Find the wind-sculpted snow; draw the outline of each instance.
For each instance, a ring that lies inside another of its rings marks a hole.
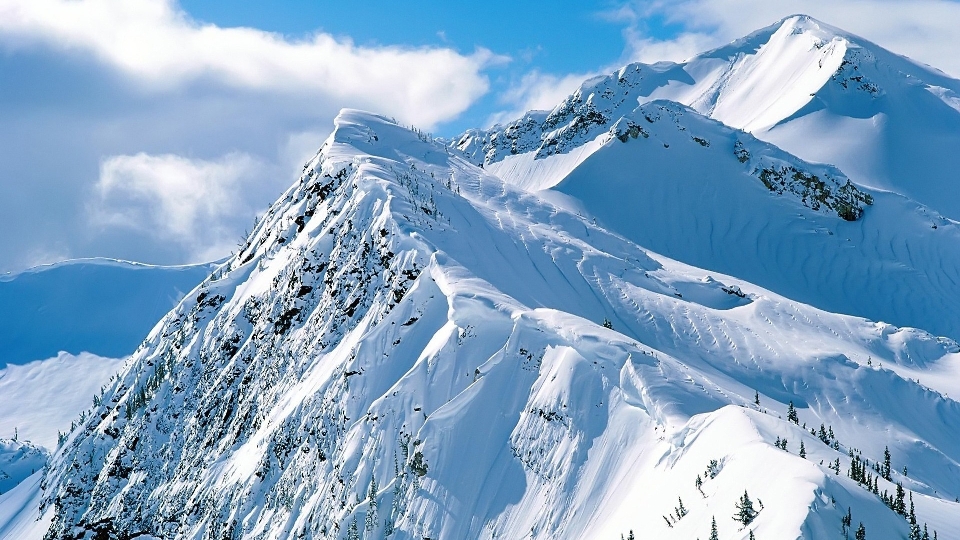
[[[316,538],[358,539],[615,538],[632,530],[661,538],[707,538],[713,516],[724,538],[748,532],[730,517],[745,489],[763,508],[749,527],[760,538],[837,537],[848,508],[873,530],[905,535],[908,523],[845,473],[853,455],[878,462],[889,444],[896,471],[877,482],[881,491],[893,492],[897,481],[913,493],[918,518],[946,538],[960,534],[960,441],[951,435],[960,427],[960,405],[953,400],[960,349],[950,340],[817,310],[742,281],[657,256],[586,218],[500,180],[444,147],[380,117],[344,110],[331,136],[294,186],[268,211],[241,250],[166,317],[55,455],[45,481],[44,517],[53,520],[47,538]],[[795,208],[844,224],[834,213],[805,207],[794,193]],[[756,192],[773,197],[757,177],[747,177]],[[791,402],[803,427],[785,420]],[[829,438],[808,431],[822,423],[831,429]],[[712,141],[703,151],[733,152]],[[838,458],[844,470],[838,476],[828,466]],[[636,140],[612,149],[655,142]]]

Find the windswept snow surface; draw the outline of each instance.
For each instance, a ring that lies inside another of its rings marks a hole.
[[[41,482],[43,478],[43,471],[38,471],[25,479],[11,490],[0,494],[0,539],[8,540],[39,540],[43,537],[50,524],[50,514],[41,516],[39,506],[42,496]]]
[[[109,259],[79,259],[38,267],[20,273],[0,275],[0,367],[54,357],[61,351],[77,354],[85,352],[111,357],[121,357],[131,354],[159,319],[173,307],[187,293],[209,275],[213,268],[210,264],[170,267],[154,266]]]
[[[839,538],[847,508],[872,538],[905,538],[908,523],[847,474],[853,456],[876,464],[888,445],[892,456],[891,480],[877,479],[879,493],[892,493],[899,482],[913,495],[918,519],[945,539],[960,536],[960,403],[955,401],[960,350],[950,339],[816,309],[740,279],[683,264],[644,249],[587,217],[502,181],[452,151],[379,116],[347,110],[336,119],[336,129],[291,189],[269,210],[241,250],[164,318],[51,462],[43,503],[52,516],[50,537],[80,537],[85,532],[111,538],[143,532],[162,538],[442,538],[615,539],[633,529],[642,538],[707,538],[713,517],[723,538],[815,538]],[[783,209],[840,226],[837,197],[805,198],[802,186],[785,179],[775,196],[744,168],[721,184],[749,196],[750,210],[772,216]],[[744,489],[762,511],[746,529],[731,518]],[[629,142],[604,144],[590,157],[656,142],[622,124]],[[792,159],[750,144],[752,164]],[[829,185],[846,185],[837,171],[818,168]],[[734,152],[711,140],[704,152]],[[790,402],[797,408],[799,424],[786,421]],[[679,498],[689,513],[677,520]],[[839,459],[839,475],[828,467]]]

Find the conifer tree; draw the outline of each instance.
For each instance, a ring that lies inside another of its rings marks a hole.
[[[848,511],[846,515],[842,519],[842,531],[846,539],[847,537],[847,531],[851,528],[852,524],[852,512],[850,507],[848,507]]]
[[[881,474],[888,482],[891,478],[891,457],[888,446],[885,446],[884,457],[884,461]]]
[[[373,531],[376,527],[378,519],[377,510],[377,500],[376,496],[378,491],[375,475],[372,475],[368,491],[368,509],[365,520],[365,531]]]
[[[733,517],[734,520],[739,522],[744,526],[749,525],[756,517],[758,513],[755,509],[751,500],[746,490],[743,495],[736,504],[737,513]]]
[[[855,534],[855,540],[866,540],[866,533],[864,525],[863,526],[862,521],[859,525],[857,530]]]
[[[799,456],[802,458],[806,458],[806,452],[804,444],[802,440],[801,440],[799,452]]]
[[[748,540],[756,540],[755,537],[753,530],[751,529],[749,533]]]
[[[709,540],[719,540],[719,537],[716,523],[715,516],[712,519],[711,530],[710,537],[709,535]]]
[[[787,419],[795,424],[799,424],[798,416],[796,410],[792,401],[790,401],[788,405],[787,414]]]
[[[894,503],[892,509],[899,514],[903,516],[907,515],[905,500],[905,494],[902,483],[897,483],[897,488]]]
[[[676,510],[677,515],[679,520],[681,518],[688,514],[688,510],[685,508],[681,498],[678,497],[678,501],[679,505]]]
[[[360,540],[359,532],[357,523],[356,516],[354,516],[349,526],[347,531],[346,540]]]
[[[635,540],[634,532],[631,530],[629,530],[627,538],[627,540]]]
[[[760,406],[760,400],[758,391],[755,390],[755,398],[754,402],[757,407],[759,408]]]

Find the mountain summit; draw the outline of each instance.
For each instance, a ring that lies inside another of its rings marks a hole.
[[[960,82],[936,70],[890,52],[877,45],[803,15],[795,15],[717,49],[696,56],[682,63],[631,64],[609,76],[588,80],[573,96],[593,96],[594,114],[582,116],[584,126],[603,117],[615,120],[641,103],[662,99],[678,102],[734,128],[743,129],[808,161],[834,164],[858,184],[905,195],[952,219],[960,219],[960,196],[955,173],[960,166],[960,90]],[[485,133],[502,133],[497,144],[487,145],[482,157],[492,162],[511,152],[526,152],[530,143],[521,140],[504,147],[512,133],[520,133],[549,114],[545,112],[533,112],[521,119],[489,132],[471,131],[459,139],[460,147],[476,155],[469,143],[483,138]],[[560,104],[551,118],[564,109]]]
[[[468,133],[449,146],[383,117],[351,109],[340,113],[333,132],[288,191],[270,207],[239,251],[167,314],[50,459],[39,518],[51,539],[394,539],[839,538],[863,528],[872,537],[908,538],[923,529],[942,538],[960,537],[960,402],[960,346],[951,338],[822,309],[791,297],[793,292],[940,326],[951,327],[960,279],[936,257],[956,257],[957,224],[901,195],[864,187],[836,167],[811,163],[700,112],[703,103],[667,101],[654,92],[708,90],[710,76],[748,74],[717,51],[685,64],[629,65],[609,77],[591,80],[551,111],[532,112],[506,126]],[[819,23],[793,18],[730,46],[760,55],[776,50],[788,60]],[[720,270],[742,262],[759,267],[753,274],[787,292]]]

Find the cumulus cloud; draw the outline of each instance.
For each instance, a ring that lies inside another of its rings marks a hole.
[[[872,41],[894,52],[940,69],[955,77],[960,76],[960,58],[954,53],[960,38],[960,3],[948,0],[803,0],[645,0],[625,4],[610,14],[630,23],[626,33],[632,58],[644,61],[659,59],[680,60],[702,50],[722,45],[792,14],[803,13]],[[656,17],[683,29],[676,35],[663,40],[647,32],[647,21]]]
[[[109,157],[101,165],[100,176],[95,186],[96,195],[90,207],[92,219],[100,226],[118,226],[137,230],[161,240],[177,242],[189,248],[193,258],[201,260],[220,257],[240,240],[235,231],[242,221],[251,220],[256,210],[248,204],[250,191],[262,190],[261,179],[266,167],[250,156],[239,153],[228,154],[215,161],[193,160],[175,155],[151,155],[139,153]]]
[[[285,94],[307,94],[369,108],[429,128],[460,113],[488,90],[489,82],[481,70],[500,59],[483,48],[467,56],[445,47],[363,47],[321,32],[303,40],[290,40],[277,34],[250,28],[226,28],[194,22],[170,0],[0,0],[0,42],[11,48],[39,45],[93,54],[102,61],[154,89],[168,89],[201,79],[212,79],[233,87]]]
[[[456,117],[489,91],[488,68],[505,60],[482,48],[466,54],[448,47],[366,46],[322,32],[296,39],[252,28],[226,28],[193,20],[172,0],[0,0],[0,73],[5,73],[0,103],[0,233],[0,271],[15,270],[58,257],[109,256],[169,264],[197,262],[227,254],[254,219],[289,184],[332,127],[332,119],[341,107],[365,108],[429,130]]]

